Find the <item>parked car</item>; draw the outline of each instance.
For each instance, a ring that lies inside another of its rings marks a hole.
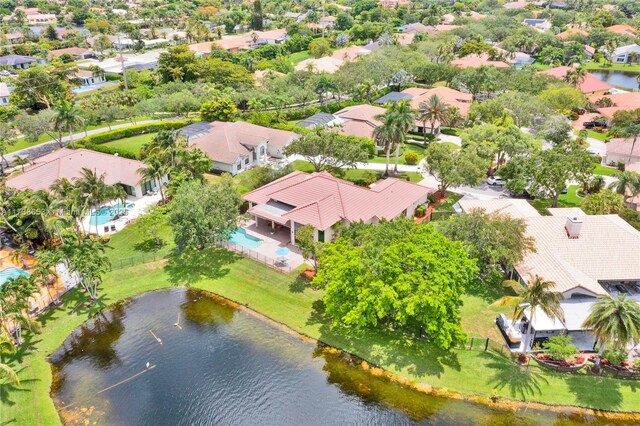
[[[608,125],[606,122],[594,121],[588,121],[583,123],[583,126],[587,129],[597,128],[597,127],[605,129],[609,126]]]
[[[498,185],[499,186],[503,186],[506,182],[504,179],[499,176],[492,176],[488,178],[487,179],[487,184],[494,186]]]

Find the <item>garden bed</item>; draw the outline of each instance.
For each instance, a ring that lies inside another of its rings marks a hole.
[[[574,373],[578,371],[582,368],[587,364],[587,356],[580,356],[573,359],[569,360],[569,362],[565,361],[555,361],[549,358],[548,355],[543,354],[539,354],[532,357],[534,359],[542,366],[551,369],[555,371],[567,373]]]
[[[637,379],[640,378],[640,368],[631,369],[627,366],[614,366],[609,364],[606,360],[602,359],[601,364],[604,369],[612,373],[618,377]]]

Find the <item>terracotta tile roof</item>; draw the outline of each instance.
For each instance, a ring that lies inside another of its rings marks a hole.
[[[579,88],[584,94],[607,91],[613,88],[613,86],[600,80],[590,73],[587,73]],[[540,74],[550,75],[559,79],[564,80],[567,73],[573,70],[573,67],[565,66],[561,66],[538,72]]]
[[[361,46],[357,46],[353,45],[334,51],[331,56],[334,58],[344,60],[354,61],[359,58],[359,57],[370,53],[370,51]]]
[[[51,50],[50,53],[56,56],[61,56],[61,55],[66,53],[71,55],[75,55],[79,56],[84,54],[90,50],[84,48],[78,47],[69,47],[71,48],[67,48]]]
[[[312,72],[317,72],[333,74],[346,62],[342,59],[331,56],[319,58],[311,58],[304,60],[295,65],[295,70],[300,71],[305,71],[311,67]]]
[[[640,92],[629,92],[625,93],[605,94],[593,95],[589,96],[589,100],[594,103],[603,98],[609,98],[613,103],[612,108],[616,107],[620,109],[626,109],[630,110],[640,108]]]
[[[294,207],[280,216],[304,225],[309,224],[320,230],[325,230],[343,219],[352,222],[364,221],[369,222],[378,219],[392,219],[400,215],[405,209],[427,197],[433,190],[407,181],[391,178],[378,182],[369,188],[361,187],[349,182],[336,178],[325,172],[308,174],[301,172],[295,172],[244,195],[243,199],[258,205],[273,201]]]
[[[501,61],[491,61],[488,54],[485,53],[480,55],[476,54],[471,54],[466,56],[462,58],[451,61],[451,64],[459,68],[477,68],[484,65],[487,66],[491,66],[501,68],[506,68],[510,66],[506,63]]]
[[[374,129],[383,123],[374,117],[386,113],[385,108],[365,104],[346,107],[333,115],[340,117],[345,122],[339,127],[334,127],[335,131],[347,135],[351,135],[363,137],[372,138]]]
[[[606,144],[607,154],[616,154],[620,155],[636,157],[640,158],[640,141],[636,142],[635,146],[633,147],[633,151],[631,151],[633,138],[613,138]]]
[[[556,216],[546,216],[527,218],[527,234],[535,238],[536,252],[527,254],[524,259],[516,268],[525,281],[537,275],[556,283],[555,290],[563,293],[579,287],[595,295],[607,293],[598,280],[640,280],[640,233],[617,215],[587,215],[580,211],[559,209]],[[578,216],[583,222],[578,238],[572,239],[568,237],[564,227],[568,217],[565,213],[582,213]]]
[[[637,35],[637,30],[633,27],[629,25],[625,24],[618,24],[605,28],[606,31],[612,32],[624,35],[634,36]]]
[[[466,116],[471,106],[473,99],[473,95],[465,93],[443,86],[438,86],[430,89],[418,88],[408,88],[400,92],[412,95],[414,97],[410,102],[412,108],[418,110],[421,103],[436,95],[445,103],[450,106],[453,106],[458,108],[462,117]]]
[[[189,140],[190,146],[199,148],[204,152],[214,161],[232,165],[239,156],[245,156],[249,154],[252,148],[265,141],[270,145],[282,148],[299,135],[293,132],[269,128],[244,122],[210,122],[204,133],[200,134]],[[204,123],[196,123],[200,126]]]
[[[6,182],[7,186],[21,190],[29,189],[36,190],[48,190],[57,179],[66,178],[71,181],[80,177],[83,167],[95,171],[98,175],[105,174],[105,182],[109,185],[120,183],[135,186],[141,181],[137,170],[146,166],[143,162],[85,149],[78,149],[74,150],[63,148],[34,160],[36,164],[26,169],[24,173],[8,178]]]
[[[524,8],[529,4],[525,1],[514,1],[512,2],[504,3],[502,7],[506,9],[522,9]]]
[[[562,39],[566,39],[572,36],[577,35],[587,36],[588,34],[586,31],[580,28],[576,27],[572,27],[560,33],[556,34],[557,37]]]

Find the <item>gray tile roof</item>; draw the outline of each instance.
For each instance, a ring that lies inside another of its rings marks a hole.
[[[387,94],[374,101],[375,103],[380,104],[384,104],[390,102],[399,102],[405,100],[409,100],[413,99],[413,95],[407,93],[397,92],[394,91]]]
[[[295,124],[299,127],[306,128],[312,128],[318,126],[322,126],[326,125],[337,118],[333,115],[328,113],[319,112]]]
[[[16,55],[7,55],[0,57],[0,65],[7,65],[12,66],[26,64],[36,62],[39,60],[30,56]]]

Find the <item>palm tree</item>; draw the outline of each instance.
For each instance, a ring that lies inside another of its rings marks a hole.
[[[492,304],[492,306],[509,306],[514,308],[513,317],[514,322],[524,317],[526,310],[530,315],[530,322],[525,331],[525,339],[523,343],[522,355],[525,356],[529,349],[533,335],[532,331],[533,325],[537,311],[541,311],[546,315],[551,318],[555,317],[561,320],[564,320],[564,313],[560,304],[561,294],[553,292],[553,288],[556,284],[551,281],[546,281],[541,277],[536,275],[532,280],[528,281],[525,289],[519,296],[504,296]]]
[[[448,113],[447,104],[442,101],[438,96],[434,94],[427,100],[419,104],[418,118],[423,122],[424,143],[427,144],[426,122],[429,121],[431,126],[431,134],[434,134],[435,123],[444,121]]]
[[[565,81],[574,87],[580,86],[584,81],[587,75],[587,71],[583,66],[579,66],[574,69],[567,72],[565,76]]]
[[[614,122],[610,132],[612,136],[628,138],[633,138],[629,154],[628,163],[632,163],[632,158],[637,140],[640,135],[640,122],[631,121],[627,121],[616,123],[614,116]],[[640,120],[636,116],[635,120]]]
[[[72,149],[75,149],[75,144],[73,138],[73,132],[75,128],[82,126],[84,119],[83,119],[79,110],[73,103],[66,101],[62,101],[55,109],[56,114],[53,118],[54,124],[54,128],[59,131],[64,130],[68,131]]]
[[[383,147],[385,152],[386,160],[385,176],[388,176],[389,174],[390,152],[393,141],[394,136],[392,134],[394,129],[393,129],[387,124],[382,124],[374,129],[373,133],[373,137],[376,141],[376,145]]]
[[[16,348],[14,343],[3,326],[0,326],[0,379],[7,379],[11,384],[19,386],[20,382],[16,372],[7,364],[4,363],[2,357],[6,354],[12,354],[16,352]]]
[[[108,198],[109,192],[108,186],[105,182],[105,174],[98,175],[93,171],[83,167],[80,177],[77,182],[78,187],[87,201],[87,202],[90,207],[89,212],[90,214],[102,203]],[[98,232],[98,222],[96,219],[96,235]]]
[[[617,193],[625,196],[628,195],[635,196],[640,190],[640,176],[636,173],[628,171],[620,171],[613,174],[617,180],[611,183],[608,188],[613,190]]]
[[[22,170],[23,173],[24,171],[24,166],[31,163],[29,159],[25,157],[21,157],[16,155],[13,159],[13,163],[16,165],[20,165]]]
[[[138,169],[137,173],[141,176],[141,180],[148,181],[153,181],[157,183],[160,193],[162,202],[165,203],[165,198],[162,183],[162,179],[169,174],[170,167],[164,164],[161,158],[155,154],[146,158],[145,163],[146,166]]]
[[[396,137],[394,138],[395,152],[395,157],[394,174],[398,174],[398,167],[400,148],[406,138],[406,134],[413,128],[415,127],[415,112],[412,110],[409,101],[403,101],[392,104],[388,111],[390,123],[395,129],[394,134]]]
[[[607,295],[601,297],[592,307],[589,315],[583,324],[583,327],[589,328],[596,337],[599,344],[598,356],[596,358],[595,366],[596,372],[600,367],[600,357],[607,346],[626,351],[629,344],[638,342],[640,339],[640,304],[633,300],[627,299],[625,295],[619,295],[616,299]]]

